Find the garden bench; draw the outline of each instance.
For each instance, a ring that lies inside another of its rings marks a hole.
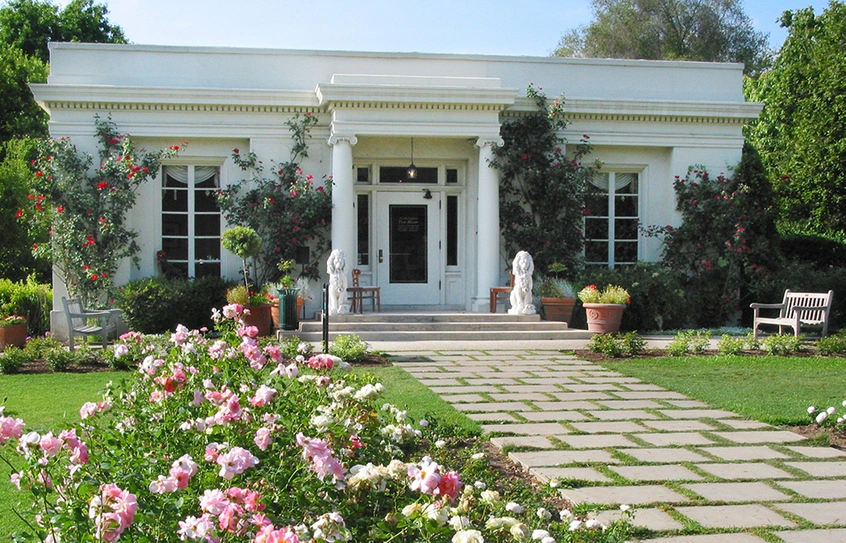
[[[74,335],[85,336],[94,335],[101,336],[103,348],[106,348],[109,335],[117,330],[117,326],[113,318],[112,312],[108,310],[88,310],[84,308],[81,299],[77,297],[69,299],[63,296],[62,301],[68,325],[68,332],[69,350],[74,351]]]
[[[829,315],[831,310],[833,295],[832,289],[826,293],[793,292],[788,289],[784,294],[783,302],[779,304],[771,304],[753,303],[749,306],[754,309],[753,336],[757,340],[758,332],[758,325],[763,324],[779,325],[779,333],[783,333],[785,327],[793,328],[795,336],[799,336],[801,327],[812,328],[820,328],[822,337],[827,335]],[[763,317],[759,314],[761,309],[768,310],[779,310],[778,317]]]

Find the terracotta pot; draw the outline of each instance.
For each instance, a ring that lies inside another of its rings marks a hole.
[[[22,348],[25,346],[27,334],[27,324],[13,324],[15,325],[0,326],[0,352],[4,351],[7,345]]]
[[[588,330],[597,334],[614,333],[618,332],[620,328],[621,319],[626,306],[625,304],[584,303],[587,317]]]
[[[271,304],[264,304],[260,305],[245,306],[250,312],[250,314],[244,317],[244,321],[247,326],[256,326],[258,329],[258,336],[266,336],[270,334],[271,326]]]
[[[575,303],[575,298],[542,297],[541,300],[545,319],[549,321],[557,321],[570,323]]]

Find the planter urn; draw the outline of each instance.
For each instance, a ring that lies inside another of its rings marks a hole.
[[[627,308],[625,304],[583,303],[583,305],[586,311],[588,330],[597,334],[615,333],[619,331],[623,312]]]
[[[250,314],[242,316],[246,326],[256,326],[258,329],[258,336],[266,336],[270,334],[271,326],[271,304],[262,304],[260,305],[253,305],[245,306],[245,309],[249,310]]]
[[[541,301],[545,318],[548,321],[558,321],[567,323],[571,322],[573,310],[575,305],[575,298],[551,297],[542,297]]]
[[[0,352],[4,351],[6,346],[14,346],[22,349],[25,346],[27,334],[27,324],[23,324],[16,324],[4,326],[0,326]]]
[[[301,299],[298,296],[298,290],[294,288],[290,289],[284,289],[280,290],[279,307],[279,327],[283,330],[295,330],[299,327],[299,322],[298,318]]]

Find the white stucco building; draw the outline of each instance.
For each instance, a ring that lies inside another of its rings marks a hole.
[[[318,178],[329,173],[334,177],[332,241],[362,273],[363,283],[381,286],[383,303],[486,311],[490,287],[505,282],[508,256],[500,252],[497,171],[487,167],[504,118],[532,107],[524,92],[531,82],[551,97],[564,93],[572,142],[588,134],[604,172],[599,181],[608,193],[608,204],[588,227],[587,260],[610,265],[659,258],[658,241],[640,236],[635,224],[678,224],[672,181],[695,163],[724,173],[741,158],[743,124],[758,115],[761,106],[743,101],[741,64],[420,54],[403,54],[52,43],[49,83],[32,86],[36,99],[49,113],[51,135],[72,137],[80,149],[96,154],[93,115],[110,115],[119,128],[150,151],[186,140],[191,144],[154,182],[142,187],[131,221],[140,234],[142,268],[123,267],[120,282],[155,274],[155,253],[164,247],[190,273],[217,273],[237,277],[240,261],[220,248],[218,234],[227,226],[201,202],[209,189],[233,183],[245,177],[230,158],[233,148],[254,151],[262,161],[288,160],[291,141],[286,121],[299,111],[318,115],[303,170]],[[413,161],[421,172],[416,182],[396,182],[410,162],[413,144]],[[166,201],[170,188],[186,191],[184,209]]]

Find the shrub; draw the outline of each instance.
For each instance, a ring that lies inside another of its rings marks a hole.
[[[612,358],[617,358],[622,356],[623,352],[622,345],[617,340],[613,334],[597,334],[592,336],[590,341],[588,344],[588,349],[592,352],[601,353]]]
[[[25,350],[31,359],[43,359],[49,351],[56,349],[63,349],[64,345],[57,340],[49,336],[43,337],[34,337],[28,340]]]
[[[283,357],[288,360],[293,360],[300,356],[307,357],[313,352],[313,348],[310,343],[302,342],[298,336],[291,336],[284,339],[280,348]]]
[[[741,354],[744,349],[746,342],[744,338],[728,335],[730,334],[723,334],[718,344],[717,350],[720,355],[736,355]]]
[[[363,360],[370,346],[356,334],[338,336],[329,347],[329,354],[336,356],[347,362],[355,362]]]
[[[646,343],[643,337],[633,331],[623,335],[619,334],[597,334],[593,336],[588,344],[588,350],[604,354],[609,357],[616,358],[627,356],[634,356],[644,351]]]
[[[696,354],[704,352],[709,345],[711,337],[711,331],[704,332],[688,330],[679,332],[671,343],[667,347],[668,354],[672,356],[682,356],[692,353]]]
[[[761,341],[761,349],[769,355],[788,355],[798,352],[803,349],[801,343],[802,337],[786,334],[779,334],[764,337]]]
[[[16,282],[5,279],[0,279],[0,315],[7,314],[16,314],[26,317],[29,336],[41,336],[50,329],[50,312],[52,308],[52,290],[50,285],[37,283],[32,275],[26,281]]]
[[[31,356],[23,349],[12,346],[6,346],[3,353],[0,353],[0,373],[5,374],[10,374],[17,373],[23,365],[31,359]]]
[[[118,307],[124,311],[124,319],[132,330],[147,334],[161,333],[174,330],[178,323],[193,329],[212,326],[211,313],[212,308],[225,306],[225,292],[234,282],[222,278],[210,277],[191,279],[170,279],[163,277],[153,277],[130,282],[121,289],[117,301]]]
[[[56,372],[64,372],[69,370],[77,361],[77,357],[74,352],[67,351],[63,348],[56,348],[46,352],[44,357],[49,367]]]
[[[840,333],[822,338],[818,341],[817,345],[819,352],[822,355],[828,356],[846,353],[846,333]]]

